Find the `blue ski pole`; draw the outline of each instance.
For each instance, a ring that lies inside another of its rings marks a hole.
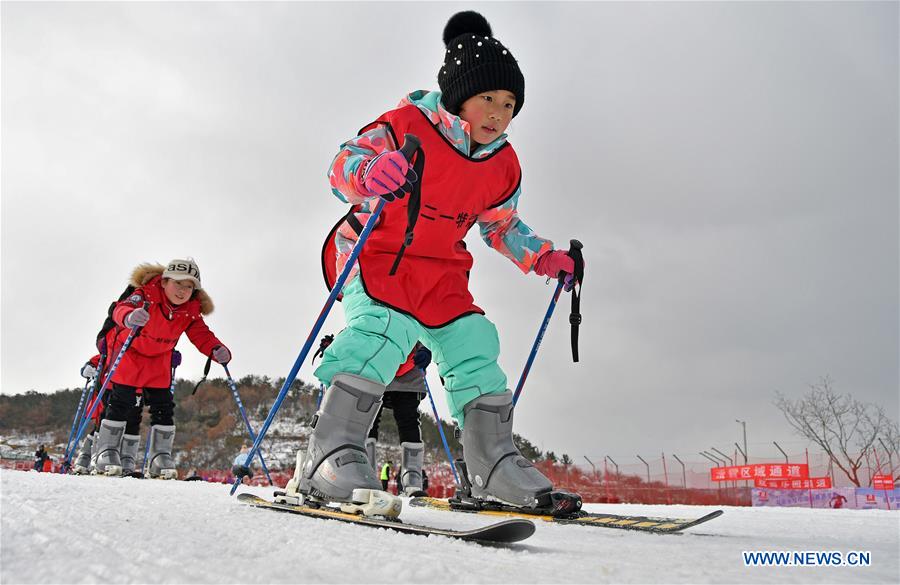
[[[515,406],[519,398],[532,365],[560,296],[564,288],[568,291],[575,285],[575,281],[560,276],[555,290],[549,306],[544,317],[530,354],[516,387],[513,398],[513,406]],[[576,240],[571,240],[570,245],[570,253],[574,250],[580,250],[582,247],[581,243]]]
[[[87,417],[87,405],[91,404],[94,397],[94,394],[97,389],[97,383],[102,373],[105,362],[105,355],[101,354],[98,362],[97,373],[92,380],[86,396],[84,396],[84,404],[85,410],[80,413],[76,412],[76,421],[80,421]],[[60,473],[67,473],[69,462],[74,454],[78,444],[76,440],[69,448],[68,442],[64,453],[63,462],[60,468]],[[78,428],[78,422],[73,422],[73,430]],[[78,408],[81,409],[81,403]]]
[[[516,404],[524,386],[525,382],[535,358],[563,288],[565,282],[558,282],[550,303],[540,327],[538,334],[534,343],[532,349],[516,387],[513,398],[513,407]]]
[[[320,387],[317,399],[316,411],[317,409],[317,412],[321,405],[323,399],[325,388],[324,389],[324,384],[320,383]]]
[[[121,360],[134,338],[141,328],[141,326],[135,326],[130,332],[117,356],[96,397],[93,404],[81,425],[76,436],[75,444],[78,444],[85,431],[88,424],[102,400],[108,386]],[[145,302],[143,308],[146,310],[149,306],[149,302]],[[69,465],[68,458],[65,466]]]
[[[445,451],[449,461],[457,485],[460,485],[458,474],[445,434],[442,427],[442,423],[439,417],[433,397],[426,379],[424,382],[431,405],[433,413]]]
[[[295,379],[337,297],[340,293],[349,274],[354,266],[366,240],[377,222],[385,204],[385,199],[381,198],[365,225],[341,273],[337,279],[320,313],[278,395],[248,455],[247,460],[252,461],[279,408]],[[405,142],[400,150],[408,160],[411,160],[420,143],[417,137],[411,134],[406,134],[404,138]],[[238,477],[235,481],[230,491],[231,496],[235,493],[243,478]]]
[[[227,364],[222,364],[227,376],[227,381],[231,389],[232,394],[237,404],[248,432],[251,440],[256,440],[256,435],[253,430],[244,408],[235,383],[229,371]],[[258,453],[261,466],[268,480],[270,485],[274,485],[268,470],[264,459],[261,450]],[[248,468],[252,459],[248,458],[245,463]]]
[[[72,438],[79,420],[88,390],[88,389],[91,384],[92,380],[86,380],[86,382],[80,398],[69,434],[64,452],[64,461],[60,471],[61,473],[65,473],[65,462],[68,458]]]

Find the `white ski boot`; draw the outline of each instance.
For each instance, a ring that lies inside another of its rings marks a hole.
[[[136,464],[136,459],[140,441],[140,435],[133,435],[123,434],[122,442],[120,448],[120,458],[122,466],[122,471],[123,475],[130,475],[135,472]]]
[[[367,438],[365,442],[365,447],[368,459],[371,466],[373,470],[376,470],[376,446],[377,440],[374,438]]]
[[[400,477],[400,482],[403,487],[403,494],[411,497],[415,497],[428,496],[423,488],[422,469],[424,462],[424,443],[401,442],[402,453]]]
[[[550,481],[533,466],[532,462],[522,456],[514,444],[512,435],[513,413],[512,394],[507,391],[502,393],[482,395],[465,406],[464,426],[461,433],[465,463],[462,467],[464,488],[456,499],[468,498],[472,503],[493,502],[532,512],[559,515],[576,513],[581,507],[581,498],[576,494],[554,490]]]
[[[172,456],[175,429],[175,425],[152,425],[148,441],[149,445],[148,465],[145,477],[163,479],[177,479],[178,475],[175,462]]]
[[[104,419],[101,424],[93,451],[96,451],[96,464],[93,473],[110,476],[120,476],[122,472],[122,466],[118,449],[126,425],[125,421],[115,421]]]
[[[77,475],[85,475],[90,474],[92,457],[91,455],[94,436],[91,434],[85,437],[82,443],[81,448],[73,465],[73,472]]]
[[[390,516],[398,515],[401,507],[391,501],[401,502],[399,498],[381,490],[381,484],[372,467],[364,445],[371,425],[380,407],[384,386],[376,382],[356,375],[342,373],[334,376],[331,387],[326,391],[322,404],[313,421],[313,431],[305,454],[298,453],[294,477],[289,481],[282,498],[294,500],[308,505],[334,503],[349,504],[353,512]]]

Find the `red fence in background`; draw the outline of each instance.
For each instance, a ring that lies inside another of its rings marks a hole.
[[[586,503],[606,503],[679,504],[751,506],[750,488],[726,486],[711,489],[685,488],[666,485],[654,482],[648,484],[633,476],[620,476],[608,475],[605,482],[602,473],[587,472],[575,466],[565,466],[542,460],[534,465],[549,478],[556,488],[579,493]],[[452,472],[448,464],[436,464],[425,467],[429,480],[428,494],[433,497],[451,497],[455,492],[456,486]]]
[[[647,463],[632,463],[625,457],[615,456],[620,465],[605,464],[603,457],[594,458],[600,465],[564,465],[547,461],[536,462],[536,467],[550,479],[555,487],[579,493],[587,503],[616,503],[726,505],[746,506],[757,505],[763,491],[768,502],[779,501],[774,505],[788,505],[777,500],[788,498],[790,490],[784,491],[781,484],[754,486],[760,479],[741,479],[725,481],[712,481],[711,469],[718,469],[709,462],[684,460],[684,468],[670,457],[647,458]],[[846,488],[858,499],[869,497],[868,491],[859,497],[848,487],[849,481],[834,467],[829,465],[827,455],[810,453],[808,466],[809,488],[801,484],[801,489],[813,488],[806,497],[818,507],[818,500],[826,497],[825,491]],[[430,496],[441,498],[451,497],[455,493],[456,485],[449,463],[442,462],[426,465]],[[897,459],[877,462],[873,459],[860,474],[864,487],[870,478],[877,479],[877,490],[891,489],[891,470],[896,470]],[[219,483],[232,483],[235,479],[228,469],[190,470],[198,479]],[[0,468],[28,471],[33,469],[33,460],[1,458]],[[293,469],[271,471],[276,488],[283,488],[292,475]],[[268,486],[268,481],[258,469],[254,468],[255,474],[250,483],[255,486]],[[773,457],[750,458],[750,466],[773,462]],[[790,463],[807,465],[804,455],[790,456]],[[392,478],[388,489],[396,494],[396,486]],[[181,479],[187,479],[190,475],[181,469]],[[54,460],[53,471],[58,473],[59,463]],[[863,504],[868,505],[868,500],[860,500]]]

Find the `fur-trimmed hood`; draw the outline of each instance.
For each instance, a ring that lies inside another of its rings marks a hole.
[[[166,268],[164,265],[152,263],[143,263],[135,267],[132,272],[129,284],[137,288],[145,285],[155,278],[162,275]],[[200,304],[200,310],[202,315],[208,315],[213,312],[214,308],[213,302],[205,289],[199,289],[194,292],[192,296],[192,300],[197,300]]]

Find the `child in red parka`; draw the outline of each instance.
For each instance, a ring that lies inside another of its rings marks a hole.
[[[206,325],[202,316],[212,312],[213,304],[207,293],[201,289],[200,273],[194,259],[173,259],[167,266],[142,264],[133,271],[131,280],[135,290],[129,297],[117,303],[112,315],[117,327],[108,335],[110,359],[115,359],[133,328],[140,328],[121,360],[111,379],[112,392],[106,417],[102,422],[97,442],[97,472],[109,475],[120,475],[122,471],[119,447],[128,417],[135,404],[136,388],[143,388],[144,403],[149,407],[151,421],[147,477],[178,478],[172,452],[175,428],[173,419],[174,403],[170,390],[172,352],[183,332],[201,353],[223,364],[230,361],[231,353]]]

